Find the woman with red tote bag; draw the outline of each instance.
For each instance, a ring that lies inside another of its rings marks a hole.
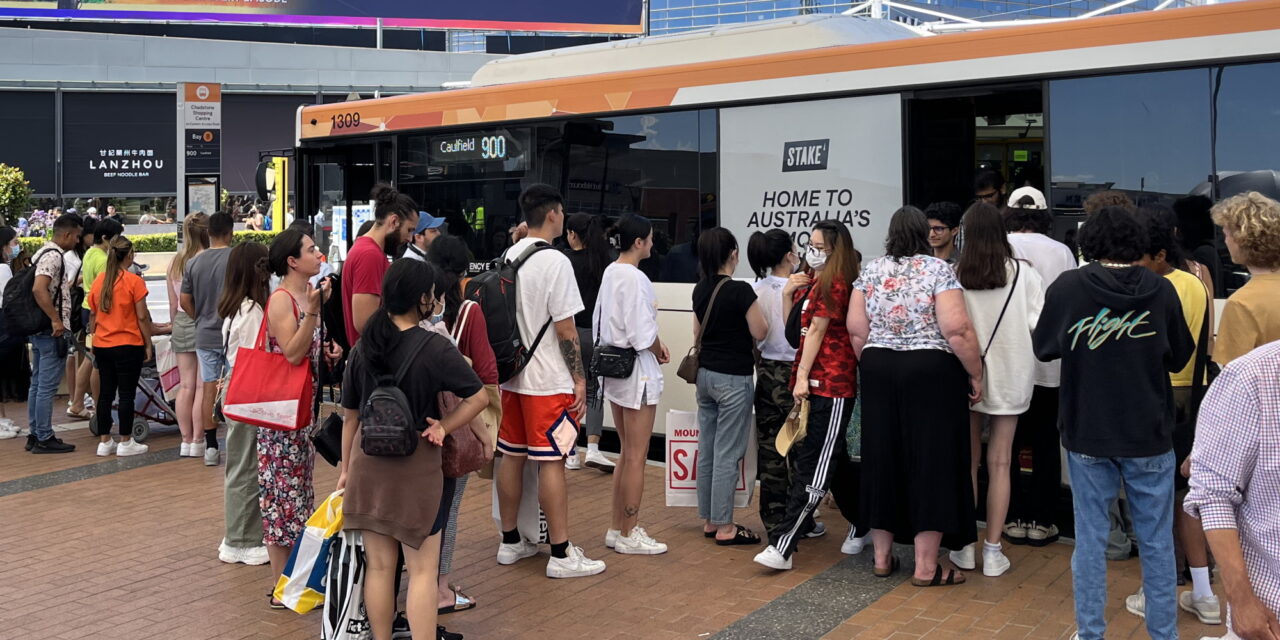
[[[312,480],[314,450],[306,429],[286,430],[258,428],[258,478],[261,491],[264,537],[273,573],[272,586],[279,580],[292,549],[314,508]],[[319,289],[312,287],[308,280],[320,271],[320,252],[312,239],[299,230],[289,229],[277,236],[270,246],[269,263],[273,273],[282,277],[281,285],[268,299],[266,311],[266,347],[269,352],[283,355],[294,366],[310,365],[322,354],[318,328],[321,306],[329,291],[329,281],[321,280]],[[329,360],[337,360],[342,355],[338,347],[332,346],[322,355]],[[271,607],[279,608],[283,606],[272,598]],[[310,396],[305,401],[310,406]]]

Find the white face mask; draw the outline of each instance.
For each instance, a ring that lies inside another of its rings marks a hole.
[[[828,254],[811,246],[807,249],[805,258],[807,263],[813,270],[819,270],[823,268],[827,260],[827,255]]]

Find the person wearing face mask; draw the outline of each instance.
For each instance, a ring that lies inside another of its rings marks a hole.
[[[857,360],[846,327],[851,288],[859,273],[859,260],[847,227],[838,222],[824,221],[814,226],[806,258],[814,276],[792,278],[783,291],[783,311],[788,315],[793,304],[801,304],[801,337],[790,381],[792,394],[797,402],[808,402],[810,407],[805,437],[794,445],[787,455],[791,473],[783,521],[769,531],[770,545],[755,557],[755,562],[772,569],[789,570],[799,540],[816,532],[812,514],[825,494],[836,468],[852,465],[847,452],[845,431],[852,414],[856,389]],[[800,299],[792,297],[801,282],[813,283]],[[840,491],[857,492],[855,487],[842,487]],[[856,474],[843,474],[846,479],[856,479]]]
[[[0,439],[9,439],[19,436],[19,427],[6,415],[5,406],[8,402],[25,402],[29,391],[31,375],[26,338],[11,338],[4,343],[0,343],[0,362],[6,362],[8,366],[0,367],[0,426]],[[21,253],[17,231],[9,226],[0,227],[0,300],[3,292],[13,275],[13,263]]]
[[[389,266],[388,257],[398,255],[416,228],[419,216],[417,205],[409,198],[388,185],[381,184],[374,187],[371,196],[375,204],[373,227],[354,242],[343,267],[341,292],[346,335],[350,345],[355,345],[366,322],[379,305],[382,280]]]
[[[704,537],[715,539],[717,545],[754,545],[760,542],[759,536],[733,520],[734,494],[738,479],[738,461],[743,458],[749,438],[754,390],[752,345],[767,336],[768,324],[754,291],[748,284],[732,279],[739,262],[738,244],[731,232],[720,226],[703,232],[697,241],[700,279],[693,291],[694,335],[701,335],[696,390],[699,430],[698,455],[696,477],[699,517],[703,522]]]
[[[801,259],[788,233],[780,229],[772,229],[766,232],[754,232],[748,242],[748,260],[757,280],[752,286],[769,327],[767,336],[756,344],[761,355],[756,365],[756,381],[754,403],[758,444],[757,465],[760,488],[759,505],[761,520],[767,530],[771,530],[781,523],[785,515],[789,478],[786,459],[778,453],[775,442],[778,434],[794,403],[790,384],[791,370],[796,351],[785,337],[786,317],[783,312],[784,287],[799,267]],[[796,274],[797,279],[808,278],[803,274]]]

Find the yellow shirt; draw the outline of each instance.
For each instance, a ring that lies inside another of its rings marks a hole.
[[[1254,274],[1249,282],[1229,297],[1223,309],[1214,350],[1214,361],[1224,365],[1260,346],[1280,339],[1280,273]]]
[[[1201,280],[1194,275],[1183,270],[1175,269],[1164,276],[1173,284],[1181,303],[1183,314],[1194,341],[1198,347],[1207,308],[1207,291]],[[1195,357],[1193,356],[1181,371],[1169,375],[1173,387],[1192,387],[1194,376]]]

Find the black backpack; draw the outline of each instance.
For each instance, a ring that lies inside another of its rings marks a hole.
[[[407,356],[393,377],[389,376],[378,376],[376,380],[377,385],[367,399],[362,403],[360,411],[361,449],[367,456],[408,456],[413,454],[421,437],[418,426],[422,418],[415,415],[405,393],[399,386],[410,367],[416,362],[418,354],[431,338],[431,333],[419,329],[408,334],[412,344],[406,345]],[[367,359],[366,368],[371,372]]]
[[[14,275],[5,288],[3,296],[3,306],[4,328],[10,338],[18,338],[30,336],[51,329],[51,320],[36,302],[33,290],[37,267],[41,258],[50,251],[61,252],[61,249],[47,248],[37,254],[30,267]],[[54,307],[60,311],[62,284],[61,279],[63,275],[60,267],[55,286]]]
[[[495,261],[492,269],[476,276],[467,283],[464,297],[479,304],[486,320],[489,340],[496,359],[499,382],[505,382],[521,372],[527,365],[541,340],[551,324],[550,317],[542,326],[532,344],[526,348],[522,340],[517,319],[517,308],[518,270],[533,255],[542,250],[555,250],[549,243],[537,243],[513,261],[502,259]]]

